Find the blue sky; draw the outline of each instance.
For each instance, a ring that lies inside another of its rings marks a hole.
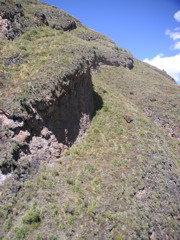
[[[127,49],[136,57],[141,60],[143,60],[166,70],[170,75],[173,70],[172,66],[176,65],[176,72],[179,71],[176,75],[172,75],[180,82],[180,12],[176,13],[180,10],[180,0],[113,0],[109,1],[99,0],[60,0],[62,1],[54,0],[45,0],[50,4],[59,7],[77,18],[85,25],[113,39],[119,46]],[[170,58],[171,66],[169,71],[168,67],[168,60],[163,58]],[[177,13],[177,18],[173,17]]]

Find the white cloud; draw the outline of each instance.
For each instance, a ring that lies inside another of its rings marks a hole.
[[[174,14],[174,17],[177,22],[180,22],[180,10],[178,11]]]
[[[169,36],[172,40],[173,38],[173,41],[175,41],[179,40],[180,38],[180,27],[176,27],[176,29],[175,27],[173,31],[172,31],[168,29],[165,31],[165,34]],[[171,48],[169,49],[174,50],[179,50],[180,48],[180,42],[178,41],[179,42],[175,42]]]
[[[178,31],[180,30],[180,27],[177,27],[173,30]]]
[[[177,31],[176,29],[180,30],[178,29],[180,28],[175,28],[174,31],[170,31],[168,28],[165,32],[165,34],[170,36],[170,38],[172,38],[174,40],[180,39],[180,31]]]
[[[171,77],[175,79],[177,83],[180,83],[180,53],[174,56],[169,57],[165,57],[164,54],[159,54],[153,58],[151,59],[147,58],[143,60],[143,61],[148,63],[162,70],[165,70]]]
[[[180,51],[179,53],[173,56],[168,57],[164,56],[165,55],[161,53],[157,55],[153,58],[151,59],[147,58],[143,60],[143,61],[148,63],[162,70],[165,70],[170,76],[176,80],[176,82],[180,84]],[[173,50],[180,50],[180,40],[179,42],[180,36],[180,27],[177,27],[172,30],[167,29],[165,32],[165,34],[169,36],[173,41],[173,46],[170,48]],[[179,9],[174,15],[175,20],[178,22],[180,22],[180,11]]]
[[[178,43],[177,41],[174,45],[173,49],[178,50],[180,50],[180,40]]]

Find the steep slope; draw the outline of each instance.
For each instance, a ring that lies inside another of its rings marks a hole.
[[[101,239],[179,239],[179,221],[178,202],[179,194],[178,167],[180,128],[180,99],[179,88],[167,74],[149,65],[134,59],[130,53],[116,46],[114,42],[106,37],[87,28],[74,18],[61,10],[36,1],[0,1],[1,28],[0,33],[0,92],[0,157],[0,239]]]
[[[51,21],[63,24],[68,20],[64,16],[68,15],[61,11],[40,3],[36,2],[36,8],[28,1],[17,4],[23,11],[22,15],[29,23],[33,24],[33,28],[23,28],[24,34],[15,41],[1,41],[1,67],[0,71],[1,75],[1,91],[0,95],[1,115],[1,144],[0,148],[1,152],[1,163],[2,173],[6,175],[16,170],[18,177],[22,178],[28,173],[29,165],[32,165],[32,170],[38,168],[40,159],[44,159],[49,162],[55,157],[60,157],[64,151],[74,143],[76,139],[82,136],[88,125],[91,118],[95,111],[93,99],[93,89],[90,71],[102,64],[121,66],[131,68],[133,65],[133,59],[131,55],[123,50],[119,50],[113,42],[107,38],[83,26],[77,21],[72,18],[75,22],[79,23],[79,27],[77,30],[64,32],[61,28],[52,28],[50,23],[39,25],[35,22],[31,22],[37,12],[33,11],[40,9],[45,18],[49,21],[48,14],[51,14]],[[10,10],[16,8],[16,4],[11,6],[4,4],[6,7],[2,15],[7,17]],[[11,31],[17,28],[12,25]],[[4,179],[5,175],[0,178]]]
[[[179,87],[175,83],[173,79],[164,72],[157,69],[147,64],[141,62],[135,59],[134,62],[134,67],[132,71],[128,71],[127,69],[121,67],[117,68],[110,68],[101,70],[100,77],[106,82],[110,85],[112,85],[120,90],[121,93],[139,107],[159,126],[165,128],[171,137],[174,137],[180,140],[180,113],[179,104],[180,106]]]

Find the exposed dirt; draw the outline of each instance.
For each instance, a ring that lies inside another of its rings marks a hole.
[[[27,177],[29,171],[37,171],[40,161],[51,162],[55,159],[60,157],[75,141],[82,137],[88,127],[95,110],[93,96],[93,89],[90,72],[89,68],[87,71],[79,76],[71,76],[71,83],[68,87],[66,84],[62,85],[54,92],[53,101],[49,102],[47,95],[44,100],[38,103],[34,103],[30,106],[24,106],[28,114],[28,118],[23,120],[19,118],[8,118],[2,111],[0,114],[1,130],[0,135],[1,133],[1,156],[3,155],[6,160],[3,164],[1,162],[2,174],[8,174],[16,170],[20,178],[24,178]],[[3,181],[5,176],[0,176]],[[9,138],[11,138],[9,145]],[[11,145],[11,151],[9,148]]]

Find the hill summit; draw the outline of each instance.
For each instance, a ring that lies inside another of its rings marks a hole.
[[[112,240],[135,239],[179,239],[179,221],[178,203],[179,195],[178,164],[180,151],[180,100],[179,87],[167,73],[140,61],[132,56],[130,52],[117,46],[111,39],[86,27],[77,19],[57,8],[35,0],[0,0],[0,157],[0,239],[6,240],[15,239],[49,240],[64,239]]]

